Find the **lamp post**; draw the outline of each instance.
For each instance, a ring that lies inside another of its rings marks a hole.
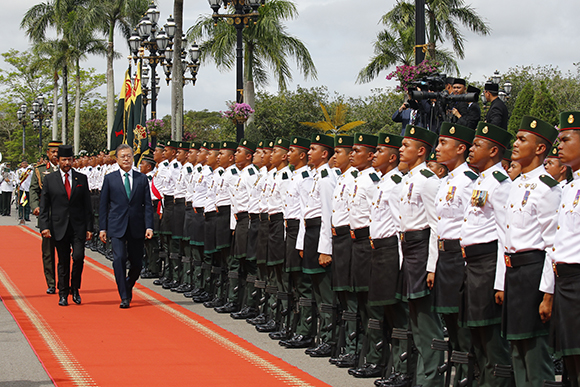
[[[498,97],[505,103],[510,97],[512,89],[512,85],[509,80],[505,80],[502,88],[499,83],[502,81],[502,77],[499,71],[495,69],[493,76],[490,77],[486,83],[491,83],[498,84],[499,91],[498,92]],[[487,101],[483,92],[481,96],[482,103],[485,104]]]
[[[236,103],[244,103],[243,92],[243,47],[242,34],[243,28],[248,27],[252,20],[255,25],[259,16],[258,9],[266,0],[208,0],[213,12],[214,23],[216,24],[219,18],[227,19],[227,23],[231,25],[233,24],[236,29],[237,34],[236,51]],[[237,129],[236,134],[237,141],[240,141],[244,136],[244,124],[238,122],[236,125]],[[234,14],[220,14],[219,11],[222,6],[226,8],[231,5],[234,9]]]
[[[43,153],[42,152],[42,130],[43,124],[49,128],[50,128],[52,122],[48,119],[44,122],[45,115],[49,115],[53,113],[54,105],[51,100],[47,105],[44,104],[45,98],[44,94],[40,94],[35,100],[32,105],[32,109],[30,113],[30,118],[34,129],[38,130],[39,134],[39,152]]]
[[[25,154],[26,136],[25,129],[26,125],[25,116],[27,109],[27,105],[23,103],[20,107],[20,108],[17,112],[17,117],[19,121],[22,126],[23,131],[22,142],[22,152],[23,158]]]

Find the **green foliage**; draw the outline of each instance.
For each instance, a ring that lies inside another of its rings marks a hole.
[[[94,100],[81,104],[81,120],[80,133],[79,150],[86,150],[89,152],[101,150],[107,147],[107,138],[106,133],[107,129],[106,124],[106,106],[103,98],[99,98],[98,100]]]
[[[534,93],[534,98],[533,103],[530,110],[530,115],[545,121],[553,125],[558,125],[559,121],[559,110],[557,105],[549,90],[548,90],[544,81],[541,81],[539,89]]]
[[[508,131],[514,135],[517,133],[522,118],[526,115],[530,115],[530,110],[532,106],[534,99],[534,88],[532,82],[527,82],[519,93],[514,107],[508,123]]]
[[[220,112],[211,112],[206,109],[202,111],[186,111],[184,114],[184,120],[183,140],[188,141],[212,141],[235,140],[235,127],[229,120],[222,117]],[[166,141],[171,139],[171,116],[167,115],[163,117],[164,125],[163,129],[157,132],[158,141]]]

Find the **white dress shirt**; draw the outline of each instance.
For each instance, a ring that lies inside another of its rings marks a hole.
[[[345,172],[338,176],[336,185],[333,193],[332,210],[332,223],[333,227],[349,226],[350,222],[349,215],[349,205],[351,198],[354,185],[355,177],[358,173],[357,169],[351,166]]]

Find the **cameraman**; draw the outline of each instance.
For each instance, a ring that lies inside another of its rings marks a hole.
[[[486,82],[484,90],[484,94],[487,102],[491,102],[490,107],[486,115],[485,122],[488,123],[493,124],[507,130],[508,122],[508,110],[504,102],[498,97],[499,85],[491,82]]]
[[[402,124],[401,136],[404,136],[405,129],[407,125],[417,125],[417,110],[411,107],[409,101],[405,101],[397,111],[396,110],[391,119],[395,122],[401,122]]]
[[[466,126],[472,129],[476,129],[478,123],[481,117],[481,111],[478,102],[465,102],[461,101],[459,102],[455,102],[451,110],[451,122]],[[453,85],[453,94],[458,95],[467,94],[465,79],[456,78]],[[470,86],[469,92],[479,92],[479,90]]]

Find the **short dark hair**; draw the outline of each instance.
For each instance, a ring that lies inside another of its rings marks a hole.
[[[115,153],[118,154],[119,152],[120,151],[124,149],[129,149],[133,154],[133,150],[132,147],[127,144],[120,144],[116,149]]]

